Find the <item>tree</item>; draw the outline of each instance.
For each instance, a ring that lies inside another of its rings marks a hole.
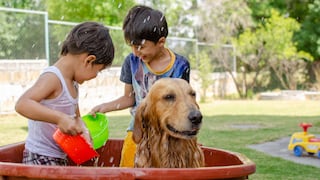
[[[121,29],[117,29],[115,30],[113,26],[121,27],[122,25],[123,19],[126,15],[129,9],[135,4],[135,0],[118,0],[106,1],[96,0],[92,1],[82,0],[73,1],[57,0],[51,0],[47,2],[47,8],[50,20],[57,20],[73,22],[78,23],[84,21],[96,21],[110,27],[110,33],[114,43],[116,51],[115,52],[115,58],[113,64],[116,65],[122,65],[123,57],[130,52],[130,49],[125,42]],[[58,58],[59,47],[65,36],[69,31],[72,28],[70,27],[55,25],[50,25],[50,36],[51,34],[50,42],[51,46],[50,55],[50,64],[54,63]]]
[[[263,76],[270,75],[269,67],[275,73],[276,77],[281,84],[279,88],[292,89],[296,89],[298,83],[305,81],[306,72],[305,69],[305,61],[312,61],[313,59],[311,55],[305,52],[297,50],[296,45],[292,40],[294,32],[299,30],[299,23],[295,20],[289,17],[283,17],[276,11],[272,11],[270,18],[266,19],[263,23],[259,23],[256,29],[248,29],[235,40],[234,43],[237,49],[237,57],[241,62],[242,66],[246,68],[246,72],[251,74],[252,79],[252,83],[246,85],[246,92],[249,89],[253,90],[257,83],[259,75],[262,75],[261,79],[266,80]],[[237,85],[241,90],[239,80]],[[243,92],[241,93],[244,95],[247,93]]]
[[[194,65],[192,66],[197,67],[195,64],[199,63],[199,65],[197,69],[197,77],[199,77],[200,78],[196,80],[200,80],[201,84],[202,94],[200,94],[200,100],[201,102],[205,102],[207,97],[207,90],[212,83],[213,81],[211,77],[212,71],[213,71],[212,67],[210,63],[210,59],[208,55],[205,51],[201,51],[198,57],[192,55],[188,58],[190,58],[191,65]]]
[[[252,26],[251,11],[244,0],[235,1],[231,0],[217,0],[213,1],[209,0],[203,0],[199,5],[197,15],[198,17],[196,26],[197,28],[197,37],[199,41],[212,43],[219,44],[227,44],[231,43],[232,36],[236,36],[241,30]]]
[[[216,72],[219,71],[220,73],[227,72],[235,78],[237,69],[233,68],[237,65],[232,64],[233,56],[233,48],[229,45],[227,48],[226,45],[231,44],[232,40],[232,36],[235,36],[244,29],[248,27],[252,26],[252,20],[250,15],[251,11],[247,6],[245,1],[219,0],[213,1],[207,0],[203,0],[198,5],[197,14],[197,19],[195,25],[196,29],[197,39],[201,42],[208,43],[211,48],[206,51],[210,60],[210,64],[205,64],[208,66],[215,66],[210,68],[211,69]]]
[[[248,4],[252,11],[252,15],[254,19],[258,22],[263,21],[263,19],[271,17],[271,9],[277,9],[280,13],[288,16],[294,19],[301,24],[301,28],[294,33],[294,41],[297,42],[297,46],[298,50],[304,51],[310,53],[314,58],[313,62],[308,61],[309,80],[307,81],[312,82],[317,81],[316,85],[318,90],[320,87],[320,61],[320,33],[317,27],[320,27],[320,0],[298,0],[300,1],[286,0],[281,1],[275,0],[262,1],[260,0],[248,0]]]
[[[1,23],[0,34],[1,32],[0,41],[0,59],[45,59],[46,57],[45,51],[44,28],[44,16],[36,14],[30,14],[1,11],[0,15]],[[35,10],[40,9],[44,9],[43,1],[31,0],[0,0],[0,5],[6,7],[11,8],[30,9]]]
[[[267,73],[268,71],[266,62],[268,58],[265,53],[265,41],[263,38],[260,28],[255,31],[250,29],[246,29],[236,40],[235,38],[233,43],[236,47],[236,54],[238,62],[238,66],[240,67],[241,73],[244,75],[237,78],[237,77],[231,73],[231,70],[227,70],[233,79],[236,85],[238,93],[240,97],[244,98],[248,97],[248,93],[249,91],[253,92],[253,90],[256,86],[261,85],[259,81],[263,82],[261,78],[263,78],[263,74]],[[260,81],[259,80],[260,77]]]
[[[194,29],[191,27],[194,23],[195,13],[197,9],[197,0],[187,0],[189,1],[183,0],[140,0],[141,4],[144,4],[153,8],[159,10],[164,13],[165,16],[167,21],[169,30],[169,34],[170,36],[181,37],[185,37],[194,38],[195,36]]]
[[[45,9],[44,0],[0,0],[0,6],[11,8],[27,9],[30,10],[44,11]]]
[[[129,9],[135,4],[135,0],[115,0],[111,1],[91,0],[92,1],[84,0],[71,1],[61,0],[48,0],[47,3],[47,10],[49,14],[49,18],[53,20],[57,20],[74,22],[91,21],[96,21],[104,24],[110,26],[121,26],[123,19],[126,15]]]
[[[315,1],[309,4],[308,3],[308,8],[305,14],[307,14],[306,15],[303,22],[302,20],[301,30],[296,33],[295,35],[295,39],[298,44],[298,48],[301,50],[308,52],[313,56],[315,60],[311,67],[312,67],[312,71],[310,71],[310,75],[314,75],[314,79],[310,79],[313,80],[315,79],[315,85],[316,89],[320,89],[320,29],[319,31],[320,23],[320,0],[313,0]]]
[[[313,61],[313,58],[310,54],[303,51],[298,51],[296,44],[293,40],[294,33],[298,31],[300,27],[299,23],[295,19],[281,16],[277,11],[272,11],[272,16],[266,22],[264,26],[266,31],[265,36],[266,40],[270,42],[266,44],[267,52],[270,56],[268,63],[269,65],[275,73],[283,88],[292,90],[296,90],[299,80],[305,81],[307,73],[305,70],[306,69],[306,65],[305,61]]]
[[[314,1],[315,0],[297,0],[299,1],[293,0],[280,0],[282,1],[276,0],[270,0],[266,1],[258,0],[247,0],[248,5],[252,11],[252,16],[256,23],[262,21],[266,18],[270,18],[272,9],[274,9],[281,13],[279,14],[284,14],[295,19],[300,23],[304,21],[305,17],[308,13],[308,5]]]
[[[300,31],[296,34],[296,41],[297,39],[299,49],[309,52],[314,56],[315,60],[319,60],[320,62],[320,29],[319,31],[320,23],[320,0],[314,0],[314,2],[309,4],[307,13],[308,12],[303,22],[302,23],[302,27]]]

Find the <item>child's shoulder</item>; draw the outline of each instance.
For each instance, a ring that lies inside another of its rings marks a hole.
[[[185,56],[175,53],[176,58],[177,60],[188,61],[188,60]]]
[[[177,60],[180,60],[187,61],[187,58],[182,55],[179,54],[168,48],[167,50],[169,51],[170,55],[171,56],[175,56],[173,57]]]
[[[189,63],[188,59],[184,56],[174,52],[172,52],[171,55],[173,55],[175,59],[175,62],[181,64],[181,63],[185,64],[189,64]]]

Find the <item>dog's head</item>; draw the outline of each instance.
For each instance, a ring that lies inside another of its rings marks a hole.
[[[199,107],[196,101],[196,94],[188,82],[182,79],[174,78],[163,78],[156,81],[145,98],[138,107],[136,113],[133,134],[133,140],[137,143],[139,143],[147,128],[151,127],[156,130],[163,131],[173,137],[185,139],[190,139],[195,137],[199,131],[202,123],[202,115],[199,109]]]

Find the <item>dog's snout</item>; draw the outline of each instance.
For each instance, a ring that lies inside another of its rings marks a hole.
[[[190,112],[188,116],[188,118],[192,123],[193,124],[197,125],[201,123],[202,121],[202,115],[200,111],[198,110],[194,110]]]

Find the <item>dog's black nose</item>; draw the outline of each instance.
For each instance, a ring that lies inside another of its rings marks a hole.
[[[192,123],[193,124],[197,125],[201,123],[202,121],[202,115],[200,111],[198,110],[194,110],[190,112],[188,116],[188,118]]]

